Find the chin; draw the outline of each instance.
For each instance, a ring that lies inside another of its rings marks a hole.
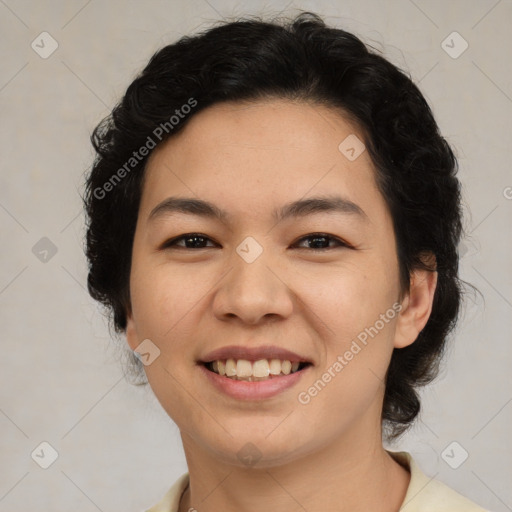
[[[236,432],[230,431],[231,435],[227,434],[221,439],[203,439],[203,445],[207,445],[216,459],[226,464],[241,467],[261,469],[279,466],[289,463],[307,454],[308,451],[305,444],[301,443],[297,436],[297,431],[283,431],[279,437],[271,429],[264,431],[248,427],[244,431]]]

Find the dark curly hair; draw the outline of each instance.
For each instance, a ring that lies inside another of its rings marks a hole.
[[[158,144],[182,130],[192,116],[211,105],[224,101],[250,101],[279,98],[316,103],[338,110],[358,126],[376,169],[376,182],[391,212],[395,232],[402,298],[409,288],[411,271],[420,268],[439,272],[430,318],[414,343],[404,348],[394,350],[387,373],[382,416],[383,430],[388,440],[394,440],[406,431],[420,411],[420,401],[416,388],[429,382],[437,375],[448,335],[455,328],[462,298],[462,282],[458,276],[458,246],[463,233],[460,184],[456,176],[458,165],[451,148],[441,135],[428,104],[410,77],[352,34],[341,29],[329,28],[319,16],[310,12],[302,12],[288,22],[264,21],[255,17],[221,22],[196,36],[186,36],[156,52],[143,70],[129,86],[124,96],[111,113],[94,130],[91,140],[97,154],[86,184],[84,200],[87,217],[86,252],[89,264],[88,287],[90,295],[105,306],[117,334],[125,331],[130,304],[129,280],[132,247],[148,151],[133,156],[159,133]],[[136,375],[144,376],[142,363],[130,355]],[[170,123],[171,118],[182,112],[189,112],[176,123]],[[428,254],[435,254],[435,261],[429,260]]]

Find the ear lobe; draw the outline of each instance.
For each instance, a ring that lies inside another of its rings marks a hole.
[[[132,351],[140,344],[139,338],[133,317],[131,312],[127,314],[127,323],[125,331],[125,334],[127,342]]]
[[[438,274],[436,270],[415,269],[411,274],[410,290],[402,302],[402,309],[399,314],[396,326],[394,348],[403,348],[413,343],[427,323],[432,310],[433,301],[437,283]],[[428,261],[430,268],[435,268],[435,256],[430,253]]]

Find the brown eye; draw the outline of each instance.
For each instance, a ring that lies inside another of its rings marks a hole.
[[[298,242],[299,243],[303,241],[310,241],[309,246],[307,247],[298,247],[301,248],[322,251],[333,249],[337,247],[351,247],[341,240],[336,237],[327,234],[321,233],[314,233],[316,234],[311,234],[300,239]],[[337,245],[333,246],[330,246],[331,241]]]
[[[187,233],[174,238],[167,241],[162,245],[162,249],[172,248],[191,249],[197,249],[208,248],[205,244],[209,241],[211,241],[211,239],[204,235],[199,233]],[[182,242],[184,243],[177,243]]]
[[[202,249],[216,246],[209,237],[200,233],[187,233],[171,239],[165,242],[161,248],[164,249],[176,248],[183,249]],[[297,246],[305,241],[307,242],[307,246],[298,247],[301,249],[307,249],[315,251],[322,251],[331,250],[340,247],[349,247],[351,246],[338,238],[324,233],[315,233],[301,238],[295,245]],[[205,245],[210,241],[213,245]]]

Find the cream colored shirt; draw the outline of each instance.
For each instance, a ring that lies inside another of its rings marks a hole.
[[[401,464],[409,468],[411,476],[406,495],[400,508],[400,512],[487,512],[486,510],[461,495],[441,482],[428,477],[422,472],[409,453],[405,452],[388,452]],[[178,512],[180,499],[189,484],[189,474],[185,473],[177,480],[159,503],[145,512]]]

